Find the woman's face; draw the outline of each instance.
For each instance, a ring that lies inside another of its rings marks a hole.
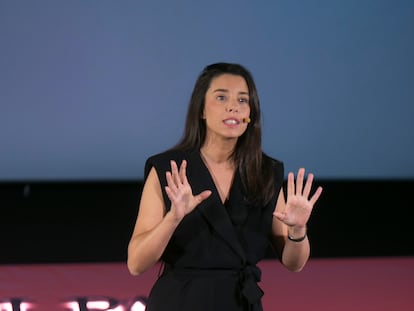
[[[208,139],[215,138],[236,139],[244,133],[248,124],[242,120],[250,116],[249,94],[249,90],[245,79],[241,76],[229,74],[222,74],[211,81],[210,86],[205,95],[205,104],[203,116],[206,122],[206,134]]]

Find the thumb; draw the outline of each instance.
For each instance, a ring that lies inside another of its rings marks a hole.
[[[284,213],[278,212],[274,212],[273,215],[278,219],[283,222],[286,220],[286,214]]]
[[[199,204],[210,196],[212,192],[210,190],[206,190],[202,192],[195,197],[197,202],[199,203],[197,204]]]

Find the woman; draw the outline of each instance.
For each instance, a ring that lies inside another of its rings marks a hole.
[[[139,275],[161,260],[164,264],[164,270],[151,291],[147,307],[147,311],[174,310],[186,311],[221,310],[262,310],[261,299],[263,292],[257,284],[260,280],[260,271],[255,264],[265,257],[269,244],[273,246],[282,264],[292,271],[300,271],[308,260],[310,248],[306,232],[306,225],[314,205],[322,191],[321,186],[311,195],[313,175],[309,174],[305,183],[305,169],[299,169],[295,183],[293,173],[288,174],[286,200],[282,186],[284,173],[282,162],[269,157],[261,150],[261,132],[259,99],[253,78],[245,68],[237,64],[217,63],[206,67],[197,80],[190,101],[183,138],[174,148],[149,158],[145,166],[145,181],[135,227],[128,248],[128,267],[131,274]]]

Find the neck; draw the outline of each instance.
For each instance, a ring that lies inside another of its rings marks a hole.
[[[234,149],[234,146],[225,146],[213,145],[205,144],[201,147],[200,152],[205,159],[209,162],[211,162],[215,164],[228,164],[231,162],[230,157]]]

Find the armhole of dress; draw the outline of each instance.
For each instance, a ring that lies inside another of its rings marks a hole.
[[[158,278],[162,276],[164,272],[166,267],[165,262],[161,260],[160,262],[160,266],[158,272],[157,278],[158,276]]]

